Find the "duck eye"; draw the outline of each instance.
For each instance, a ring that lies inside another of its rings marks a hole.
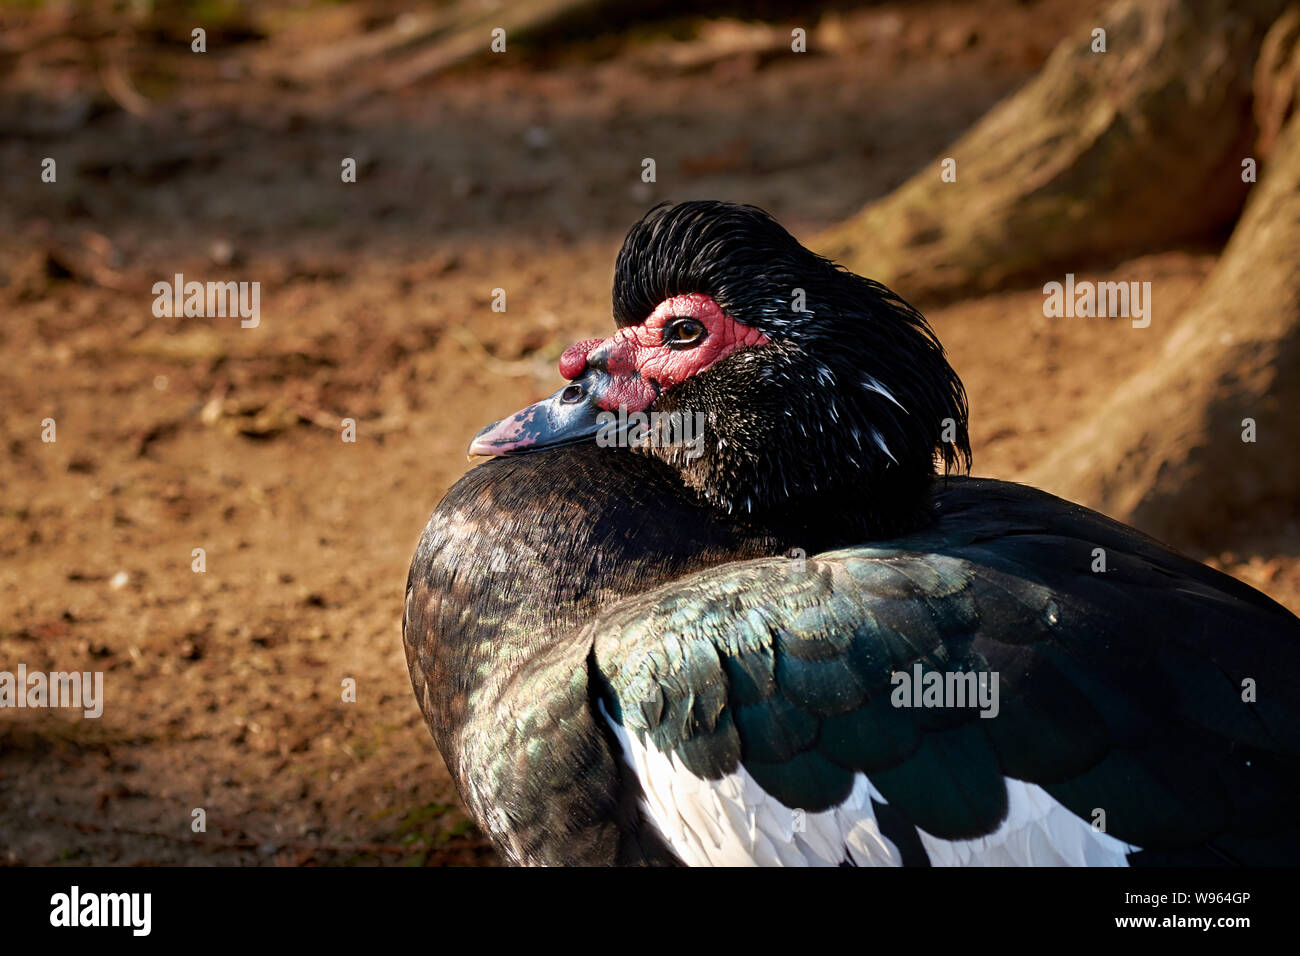
[[[673,322],[664,330],[663,345],[676,349],[689,348],[699,345],[707,336],[707,330],[701,321],[690,318],[683,318]]]

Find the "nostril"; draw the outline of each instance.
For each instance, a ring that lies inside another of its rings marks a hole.
[[[577,384],[571,384],[565,388],[561,394],[561,402],[570,404],[578,402],[582,400],[586,394],[586,390],[584,386]]]

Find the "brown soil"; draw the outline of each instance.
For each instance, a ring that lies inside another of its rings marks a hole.
[[[208,55],[189,54],[186,27],[124,34],[90,16],[0,13],[0,34],[27,39],[0,49],[0,130],[0,399],[6,465],[0,476],[0,670],[104,670],[108,704],[98,721],[50,711],[0,711],[0,861],[31,864],[490,863],[494,859],[466,817],[414,704],[399,643],[406,567],[429,510],[467,465],[463,449],[477,427],[553,390],[563,346],[608,328],[612,261],[624,229],[659,198],[714,197],[762,204],[801,236],[812,236],[898,184],[1037,68],[1063,31],[1081,26],[1098,4],[983,2],[892,4],[811,19],[809,56],[724,51],[735,24],[675,20],[611,37],[519,46],[517,54],[476,60],[393,95],[341,106],[370,65],[340,83],[290,86],[265,68],[393,14],[384,3],[314,10],[270,3],[248,39],[243,25],[210,32]],[[1089,276],[1152,279],[1157,312],[1149,330],[1106,319],[1044,319],[1039,288],[1006,291],[930,313],[970,391],[977,473],[1015,478],[1069,425],[1154,353],[1212,265],[1216,249],[1166,250]],[[192,279],[261,281],[261,326],[242,330],[237,319],[154,318],[152,284],[179,272]],[[1300,561],[1276,542],[1297,539],[1294,524],[1219,561],[1292,608],[1300,607]],[[120,73],[148,100],[145,115],[113,78]],[[358,159],[359,182],[339,183],[342,157]],[[641,158],[656,158],[658,183],[640,182]],[[57,159],[58,182],[38,181],[45,156]],[[357,443],[340,440],[341,419],[356,419]],[[191,833],[191,811],[206,810],[207,833]],[[40,441],[44,418],[57,420],[57,442]],[[506,313],[490,310],[493,289],[507,291]],[[206,550],[206,573],[191,570],[193,548]],[[356,679],[356,703],[341,700],[344,679]]]

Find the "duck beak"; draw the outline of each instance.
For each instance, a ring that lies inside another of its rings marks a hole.
[[[469,444],[468,453],[470,457],[516,455],[585,441],[595,437],[603,424],[602,414],[608,415],[597,402],[608,385],[608,375],[593,370],[571,382],[550,396],[482,429]]]

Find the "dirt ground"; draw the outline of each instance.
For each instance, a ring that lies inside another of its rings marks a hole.
[[[364,68],[340,83],[288,84],[273,67],[395,14],[398,4],[269,5],[258,21],[210,30],[207,55],[189,53],[187,28],[123,31],[85,15],[0,8],[0,436],[0,670],[103,670],[107,703],[98,721],[59,711],[0,711],[0,862],[15,864],[491,864],[495,858],[467,819],[415,706],[399,641],[407,563],[431,508],[467,466],[464,447],[478,427],[555,389],[557,356],[569,342],[608,330],[611,264],[624,230],[656,200],[706,197],[755,202],[807,239],[895,186],[1037,69],[1063,32],[1082,26],[1099,3],[989,1],[884,5],[808,17],[810,55],[729,52],[728,39],[751,28],[729,20],[671,20],[612,35],[553,38],[469,63],[390,95],[354,102]],[[1148,330],[1120,320],[1043,318],[1041,286],[1016,289],[927,311],[970,390],[976,473],[1014,479],[1068,425],[1154,354],[1213,264],[1217,248],[1159,250],[1141,261],[1100,265],[1089,278],[1151,278],[1156,311]],[[261,282],[261,325],[244,330],[237,319],[154,318],[151,286],[172,277]],[[1300,609],[1300,558],[1268,539],[1208,558],[1294,609]],[[341,158],[358,159],[358,182],[340,183]],[[656,158],[658,182],[641,183],[641,158]],[[57,160],[57,182],[40,182],[42,158]],[[356,443],[341,441],[341,419],[356,419]],[[205,809],[207,832],[191,832],[193,809]],[[496,288],[507,290],[507,312],[490,310]],[[205,549],[206,572],[192,571],[192,549]],[[41,441],[45,418],[56,420],[57,441]],[[356,702],[341,699],[346,678],[356,680]]]

